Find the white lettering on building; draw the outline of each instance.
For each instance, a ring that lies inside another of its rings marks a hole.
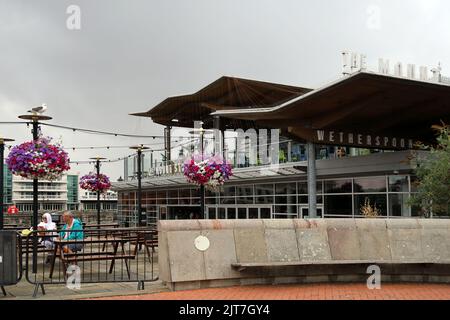
[[[393,65],[393,70],[391,70],[391,65],[389,59],[378,58],[378,73],[385,75],[392,75],[398,77],[406,78],[415,80],[426,81],[441,83],[450,83],[450,78],[444,77],[441,74],[442,69],[439,62],[438,67],[430,69],[425,66],[420,66],[418,74],[416,71],[416,65],[412,64],[406,64],[406,68],[402,62],[398,62]],[[343,58],[343,74],[347,76],[359,71],[365,71],[367,68],[366,55],[346,51],[342,52]],[[429,71],[432,73],[430,78]]]

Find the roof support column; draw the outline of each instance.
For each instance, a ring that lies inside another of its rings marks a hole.
[[[316,187],[317,183],[316,178],[316,163],[315,144],[311,142],[307,142],[307,161],[308,159],[307,176],[308,180],[307,182],[308,190],[309,218],[317,218],[317,196],[316,192],[317,188]]]
[[[214,142],[214,153],[217,155],[223,155],[223,133],[221,130],[221,120],[219,116],[214,116]]]
[[[171,128],[170,126],[166,126],[164,129],[164,141],[165,155],[165,159],[166,163],[163,165],[167,165],[171,160]]]

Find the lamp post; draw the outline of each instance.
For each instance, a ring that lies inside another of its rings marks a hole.
[[[149,148],[142,145],[137,145],[139,146],[134,146],[130,147],[130,149],[137,150],[137,174],[138,188],[137,195],[138,217],[138,226],[142,226],[143,222],[142,215],[142,166],[142,151],[144,150],[148,150]]]
[[[15,141],[12,139],[4,138],[0,137],[0,189],[0,230],[3,230],[4,224],[3,220],[4,210],[4,154],[5,142],[10,142]]]
[[[39,137],[39,122],[44,121],[51,120],[53,117],[46,116],[33,112],[32,114],[28,114],[19,116],[19,119],[32,121],[32,128],[33,140],[36,141]],[[37,230],[38,220],[38,212],[39,208],[38,199],[38,179],[33,179],[33,230],[35,231]],[[33,268],[33,273],[37,273],[37,253],[38,239],[36,231],[33,236],[33,265],[32,270]]]
[[[96,205],[97,209],[97,228],[100,229],[100,225],[101,221],[100,216],[101,209],[100,196],[100,192],[101,191],[97,190],[97,201]],[[91,160],[95,160],[96,162],[95,166],[97,175],[97,180],[100,174],[100,165],[102,160],[106,160],[106,158],[98,157],[94,157],[96,158],[90,158]]]
[[[204,160],[204,135],[206,131],[203,127],[202,127],[198,129],[194,129],[188,133],[193,134],[198,131],[200,135],[200,149],[201,153],[202,161]],[[204,220],[205,214],[205,189],[204,185],[200,185],[200,206],[201,214],[200,218]]]

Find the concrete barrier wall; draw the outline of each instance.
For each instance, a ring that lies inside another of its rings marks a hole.
[[[450,261],[450,220],[386,219],[338,219],[296,220],[284,219],[282,220],[168,220],[159,222],[159,267],[160,277],[172,290],[245,284],[254,284],[331,281],[355,281],[367,278],[366,267],[355,265],[332,265],[333,261],[347,260],[387,262],[395,262],[395,266],[387,265],[382,271],[384,279],[395,281],[419,281],[434,280],[438,278],[430,278],[426,270],[408,265],[405,269],[401,269],[403,262],[423,261],[427,262]],[[310,262],[331,262],[331,265],[313,265],[305,267],[275,268],[264,267],[242,271],[232,268],[233,263],[309,262]],[[209,239],[209,247],[203,251],[196,248],[195,241],[200,235]],[[450,282],[449,265],[440,267],[439,275],[446,275],[438,279]]]

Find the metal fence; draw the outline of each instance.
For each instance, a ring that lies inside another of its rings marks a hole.
[[[18,248],[21,267],[27,281],[35,286],[33,296],[37,295],[40,288],[45,295],[44,285],[55,284],[63,284],[72,289],[80,288],[85,283],[136,282],[139,290],[144,288],[144,283],[158,280],[157,259],[157,231],[153,228],[104,228],[102,229],[93,229],[62,231],[35,231],[26,236],[19,234]],[[37,246],[32,245],[37,237]]]

